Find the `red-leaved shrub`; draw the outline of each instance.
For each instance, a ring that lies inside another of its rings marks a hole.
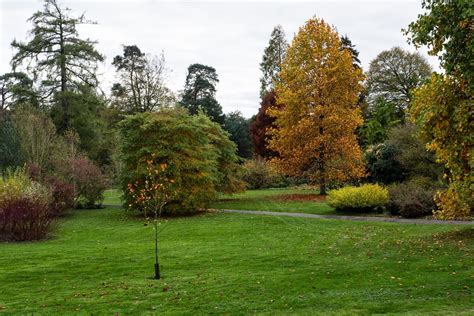
[[[54,217],[60,216],[64,214],[64,212],[70,209],[74,208],[75,204],[74,197],[74,188],[72,185],[57,179],[50,180],[50,185],[52,196],[52,200],[50,204],[50,215]]]
[[[107,182],[99,167],[94,164],[87,157],[79,157],[72,160],[72,164],[71,177],[72,177],[75,190],[75,197],[77,206],[88,208],[92,208],[103,200],[103,193],[107,187]]]
[[[0,233],[1,239],[19,241],[28,241],[41,239],[45,237],[48,233],[52,218],[49,213],[49,204],[44,200],[27,197],[22,197],[5,201],[0,207]]]

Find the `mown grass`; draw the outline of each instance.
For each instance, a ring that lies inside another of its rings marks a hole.
[[[303,188],[282,188],[272,189],[248,190],[242,193],[228,195],[223,193],[218,200],[210,204],[210,208],[217,209],[255,210],[258,211],[293,212],[309,213],[314,214],[336,214],[335,210],[325,202],[321,201],[294,201],[281,199],[282,196],[298,194],[299,195],[317,194],[320,192],[316,189],[301,187]],[[104,205],[121,205],[121,194],[118,190],[113,189],[105,191]]]
[[[228,195],[222,195],[219,200],[211,204],[211,208],[220,209],[251,210],[260,211],[290,212],[294,212],[316,214],[336,214],[335,210],[323,201],[299,201],[285,200],[282,198],[286,195],[292,195],[296,194],[300,195],[311,194],[318,194],[319,190],[308,188],[304,189],[298,188],[285,188],[283,189],[274,189],[248,190],[244,193]]]
[[[237,314],[257,313],[268,314],[360,314],[377,313],[472,314],[474,310],[472,298],[473,276],[472,253],[474,249],[474,228],[443,225],[407,225],[233,214],[211,213],[190,217],[170,219],[160,224],[160,254],[163,280],[153,280],[153,236],[151,226],[117,208],[109,209],[76,211],[61,220],[49,240],[31,243],[0,243],[0,313],[17,313],[61,314],[70,313],[95,314],[131,314],[152,313],[185,314],[220,313]]]

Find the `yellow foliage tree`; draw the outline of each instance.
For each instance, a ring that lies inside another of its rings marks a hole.
[[[281,171],[289,175],[306,177],[320,185],[321,194],[325,194],[327,183],[334,181],[345,181],[364,176],[365,172],[362,161],[362,153],[356,138],[355,129],[363,123],[360,109],[356,106],[362,86],[363,75],[361,70],[354,67],[350,53],[342,47],[340,38],[336,30],[322,20],[314,18],[308,21],[299,31],[288,50],[280,71],[280,80],[276,86],[277,103],[286,105],[281,108],[271,108],[268,113],[275,118],[275,127],[268,132],[272,137],[268,146],[280,154],[273,161]]]
[[[443,163],[446,171],[445,176],[449,184],[447,190],[439,192],[435,198],[438,208],[434,215],[441,219],[452,219],[468,217],[474,205],[473,191],[474,173],[472,169],[474,149],[472,142],[474,138],[474,121],[473,111],[474,97],[462,90],[462,81],[451,76],[434,74],[428,83],[414,91],[414,100],[410,109],[410,118],[420,126],[421,135],[428,140],[427,148],[435,152],[438,162]]]

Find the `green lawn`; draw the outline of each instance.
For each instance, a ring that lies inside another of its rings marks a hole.
[[[158,281],[149,278],[153,275],[153,253],[152,228],[118,208],[99,210],[81,210],[61,219],[50,240],[32,243],[0,244],[0,313],[39,313],[44,315],[69,313],[102,314],[178,313],[183,314],[223,313],[238,314],[256,313],[271,314],[358,314],[377,313],[472,314],[474,310],[472,295],[474,271],[472,260],[474,245],[474,228],[442,225],[402,225],[391,223],[375,223],[216,213],[171,219],[160,226],[160,248],[163,279]]]
[[[217,209],[253,210],[260,211],[291,212],[295,212],[317,214],[335,214],[335,210],[324,202],[318,201],[286,201],[276,198],[288,195],[297,195],[318,194],[320,191],[313,189],[286,188],[284,189],[276,189],[248,190],[242,194],[224,195],[217,201],[212,203],[211,207]]]
[[[318,190],[312,189],[290,188],[274,189],[248,190],[244,193],[228,195],[222,195],[219,200],[211,204],[210,208],[219,209],[227,209],[248,210],[267,211],[296,212],[316,214],[334,214],[336,213],[332,207],[328,206],[326,202],[302,201],[285,201],[275,198],[287,195],[299,195],[318,194]],[[121,205],[120,192],[116,190],[106,190],[104,204],[109,205]]]
[[[121,197],[121,193],[119,190],[115,189],[108,189],[110,190],[105,190],[104,195],[104,199],[103,203],[107,205],[120,205],[122,204]]]

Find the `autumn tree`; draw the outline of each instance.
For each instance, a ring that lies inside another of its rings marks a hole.
[[[186,78],[184,90],[180,104],[187,109],[193,115],[198,114],[201,110],[213,121],[222,125],[224,122],[224,117],[221,106],[216,99],[215,95],[216,93],[216,85],[219,81],[215,68],[206,65],[198,64],[193,64],[188,67],[188,72]]]
[[[33,28],[30,32],[33,36],[31,40],[25,43],[14,40],[11,45],[17,51],[11,60],[14,70],[21,65],[26,65],[27,71],[32,72],[34,79],[40,80],[40,86],[43,98],[54,96],[58,97],[63,113],[63,118],[58,127],[63,131],[67,130],[70,126],[70,104],[67,92],[73,91],[82,85],[97,86],[98,82],[96,72],[98,62],[103,61],[104,57],[95,49],[96,42],[89,39],[81,39],[78,34],[77,25],[94,23],[87,20],[84,15],[77,17],[72,17],[68,14],[70,10],[61,8],[56,0],[45,0],[44,9],[35,13],[29,20],[33,23]]]
[[[439,211],[435,213],[439,218],[446,219],[465,217],[471,213],[474,206],[474,200],[472,192],[472,184],[474,180],[474,173],[472,169],[472,146],[474,123],[472,108],[474,103],[474,73],[472,65],[474,58],[474,7],[471,1],[451,1],[425,0],[422,5],[427,11],[418,17],[417,21],[410,23],[407,33],[411,42],[416,46],[427,45],[431,55],[438,56],[445,71],[445,75],[434,74],[427,84],[416,90],[414,94],[414,99],[410,112],[412,120],[416,122],[420,129],[423,137],[428,141],[427,148],[435,152],[438,161],[444,164],[449,185],[447,190],[438,193],[436,200]]]
[[[238,190],[241,183],[237,177],[239,167],[237,163],[236,146],[233,142],[229,140],[228,135],[217,123],[213,122],[204,114],[191,115],[181,108],[164,108],[154,112],[145,112],[127,116],[119,125],[121,152],[120,156],[121,168],[121,175],[120,180],[124,194],[124,199],[128,207],[141,211],[148,211],[133,203],[136,199],[128,189],[129,183],[133,184],[136,190],[146,189],[146,183],[148,174],[146,161],[151,153],[155,154],[154,161],[159,164],[164,163],[174,168],[167,170],[172,173],[168,175],[177,182],[175,184],[177,193],[170,202],[163,206],[163,214],[173,215],[191,213],[208,207],[209,203],[217,198],[219,192],[229,193]]]
[[[286,49],[288,48],[288,44],[285,38],[285,34],[283,29],[281,25],[276,25],[272,31],[268,45],[265,49],[260,65],[260,69],[262,72],[262,76],[260,79],[261,84],[260,93],[260,97],[263,99],[266,94],[270,91],[274,89],[274,84],[278,79],[278,75],[281,69],[282,64],[285,56]]]
[[[363,123],[359,108],[355,106],[357,102],[363,77],[361,70],[354,67],[351,55],[347,50],[341,48],[340,38],[336,30],[322,20],[314,18],[301,27],[287,51],[280,75],[280,81],[276,87],[277,103],[286,105],[281,109],[273,108],[269,111],[270,115],[276,118],[275,126],[270,133],[273,137],[270,141],[270,148],[278,152],[279,157],[273,160],[284,173],[294,176],[304,176],[315,182],[319,183],[321,194],[325,194],[328,183],[336,181],[345,181],[364,176],[362,156],[354,130]]]
[[[398,47],[395,47],[389,50],[381,52],[375,59],[371,61],[367,77],[367,81],[369,96],[369,103],[373,104],[377,98],[382,97],[387,101],[393,103],[396,107],[398,117],[403,121],[405,116],[405,112],[412,99],[412,91],[423,84],[425,80],[429,77],[432,71],[431,67],[423,56],[418,53],[412,53],[404,50]]]
[[[164,56],[163,53],[160,57],[147,55],[140,50],[136,45],[123,46],[123,54],[115,56],[112,63],[115,67],[119,77],[119,81],[112,86],[112,102],[114,106],[127,113],[143,112],[156,110],[161,107],[170,105],[174,102],[174,97],[170,90],[166,87],[165,82],[166,69]]]
[[[267,113],[268,109],[276,106],[276,95],[274,91],[269,91],[263,98],[259,109],[254,121],[250,125],[250,134],[253,147],[254,153],[263,158],[268,158],[275,157],[278,153],[268,148],[268,141],[271,136],[267,134],[272,126],[273,128],[274,124],[275,118],[271,116]]]
[[[146,166],[145,184],[141,185],[137,182],[133,183],[128,183],[127,188],[129,194],[132,198],[131,203],[135,206],[144,210],[146,215],[148,211],[154,215],[154,234],[155,240],[154,257],[155,261],[154,265],[155,279],[161,278],[158,256],[158,228],[164,206],[172,201],[177,192],[176,187],[176,181],[173,177],[173,166],[165,162],[159,160],[156,153],[152,153],[143,159],[142,164]]]

